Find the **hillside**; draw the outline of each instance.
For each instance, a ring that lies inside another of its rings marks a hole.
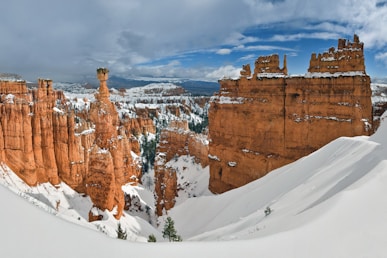
[[[4,210],[0,221],[2,246],[1,251],[3,257],[20,257],[24,256],[45,257],[80,257],[91,256],[96,257],[138,255],[145,257],[202,257],[206,256],[217,257],[355,257],[383,257],[387,250],[386,240],[387,224],[385,219],[387,214],[387,206],[383,205],[387,187],[387,131],[386,114],[383,123],[376,133],[370,137],[340,138],[308,156],[275,171],[260,179],[242,187],[217,196],[206,196],[189,199],[174,208],[169,214],[175,220],[178,233],[182,235],[185,243],[139,244],[107,238],[102,235],[56,218],[38,209],[2,187],[0,189],[0,196],[2,203],[12,203],[12,207]],[[132,223],[137,229],[142,230],[143,225]],[[271,208],[271,213],[265,216],[266,207]],[[205,240],[213,240],[210,242],[201,242]]]

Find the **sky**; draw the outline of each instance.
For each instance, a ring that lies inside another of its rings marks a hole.
[[[365,47],[366,71],[373,78],[387,77],[387,25],[387,1],[383,0],[225,0],[108,0],[69,0],[65,1],[53,0],[6,0],[1,2],[0,29],[0,72],[15,73],[20,74],[24,79],[33,81],[41,77],[50,78],[56,81],[77,81],[94,76],[97,67],[109,67],[110,74],[130,78],[153,77],[182,78],[215,81],[225,76],[236,76],[244,63],[253,65],[258,56],[272,54],[287,55],[288,69],[290,74],[304,74],[307,70],[311,53],[327,51],[332,46],[337,47],[337,38],[353,39],[353,33],[358,34]]]

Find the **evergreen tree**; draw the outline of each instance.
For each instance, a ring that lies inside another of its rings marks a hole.
[[[177,235],[177,232],[174,227],[174,222],[171,217],[167,217],[166,222],[165,220],[164,230],[162,231],[164,239],[165,237],[166,239],[167,237],[170,242],[175,241],[173,242],[178,242],[182,241],[182,240],[181,236]]]
[[[144,135],[144,137],[141,146],[142,154],[141,152],[143,166],[142,171],[143,173],[147,173],[153,166],[155,160],[156,152],[157,141],[154,139],[149,140],[146,132]]]
[[[266,216],[270,215],[272,211],[270,207],[266,207],[265,212],[264,210],[265,216]]]
[[[157,242],[157,241],[156,237],[152,234],[150,236],[149,234],[148,241],[149,242]]]
[[[118,223],[118,229],[116,230],[117,234],[117,238],[119,239],[126,240],[127,238],[127,233],[125,229],[125,232],[122,228],[120,223]]]

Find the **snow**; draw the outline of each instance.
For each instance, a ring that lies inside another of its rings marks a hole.
[[[175,205],[179,205],[188,199],[194,197],[203,196],[207,196],[214,195],[208,190],[209,180],[209,166],[202,168],[202,166],[195,161],[195,157],[184,155],[171,160],[165,164],[166,167],[172,167],[176,171],[177,175],[177,187],[178,191]]]
[[[95,129],[94,128],[91,128],[83,130],[81,133],[76,133],[75,135],[77,136],[82,135],[86,135],[91,134],[95,132]]]
[[[328,57],[323,57],[322,56],[321,61],[335,61],[336,60],[334,56],[330,56]],[[341,58],[343,58],[342,56]]]
[[[304,117],[303,118],[298,115],[299,114],[294,113],[292,114],[294,122],[300,123],[298,122],[308,121],[312,119],[320,119],[331,120],[341,122],[352,122],[352,119],[340,118],[333,116],[320,116],[308,115],[304,115]],[[372,126],[369,124],[367,124],[367,126]],[[361,120],[364,122],[367,122],[365,121]]]
[[[55,113],[64,114],[64,111],[59,109],[60,108],[54,107],[53,110]]]
[[[220,161],[219,157],[215,156],[217,155],[208,154],[208,158],[214,160]]]
[[[377,83],[371,83],[372,97],[372,102],[373,104],[387,102],[387,84]]]
[[[385,204],[387,193],[387,113],[381,117],[382,123],[377,132],[371,137],[341,137],[306,157],[270,173],[266,176],[240,188],[218,195],[212,195],[208,190],[209,167],[202,168],[193,161],[195,157],[183,156],[169,162],[168,165],[175,168],[181,190],[178,194],[176,206],[167,213],[175,222],[177,233],[182,236],[184,242],[176,243],[163,242],[161,228],[157,226],[152,217],[140,212],[126,212],[119,222],[128,232],[128,241],[115,239],[117,224],[112,212],[93,209],[94,213],[103,215],[103,220],[91,223],[87,222],[88,214],[92,207],[90,198],[74,191],[64,183],[54,186],[48,183],[32,187],[28,186],[3,163],[0,167],[0,201],[3,205],[0,226],[0,257],[78,257],[125,257],[130,256],[149,257],[335,257],[384,257],[387,252],[387,208]],[[150,213],[154,212],[154,194],[141,186],[127,184],[122,188],[125,193],[136,198],[142,208],[149,207]],[[78,96],[76,102],[79,108],[87,107],[89,102]],[[150,234],[154,234],[159,243],[144,243]],[[341,119],[334,117],[312,117],[316,119]],[[272,211],[270,215],[264,215],[268,206]],[[210,159],[219,160],[218,156],[208,155]],[[254,151],[246,149],[240,150],[246,154]]]
[[[245,102],[245,98],[241,97],[234,98],[223,96],[216,96],[211,98],[211,102],[218,100],[219,102],[219,104],[243,104]]]
[[[5,98],[6,103],[13,104],[14,104],[14,102],[15,96],[12,94],[7,94]]]
[[[287,77],[287,75],[283,73],[258,73],[257,76],[257,78],[282,78]]]
[[[326,78],[331,77],[350,76],[365,76],[366,74],[362,71],[352,71],[350,72],[337,72],[333,73],[325,72],[309,72],[304,75],[305,78]],[[336,66],[335,68],[337,68]]]
[[[233,167],[235,167],[237,164],[237,162],[231,161],[229,161],[228,164],[228,166]]]

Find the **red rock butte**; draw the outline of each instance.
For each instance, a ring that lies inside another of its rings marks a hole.
[[[363,45],[356,34],[352,42],[344,39],[338,39],[338,49],[330,48],[328,52],[316,55],[312,54],[308,71],[304,76],[291,76],[287,75],[286,56],[283,68],[279,67],[279,55],[259,57],[255,63],[253,75],[249,65],[244,65],[239,79],[224,79],[220,81],[220,91],[212,98],[209,113],[209,128],[210,190],[215,193],[221,193],[248,183],[263,176],[272,170],[292,162],[316,150],[338,137],[347,136],[370,135],[373,131],[373,125],[370,78],[365,72]]]

